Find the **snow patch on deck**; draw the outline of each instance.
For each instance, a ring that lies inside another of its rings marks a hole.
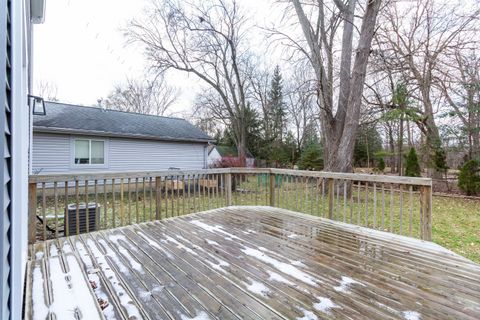
[[[46,319],[49,314],[54,315],[58,319],[66,319],[75,318],[75,314],[80,313],[84,319],[100,319],[101,317],[97,308],[92,307],[96,302],[88,287],[89,285],[83,276],[79,263],[72,253],[63,256],[68,266],[69,272],[65,273],[62,268],[62,263],[58,255],[52,257],[48,260],[49,272],[55,276],[50,277],[51,298],[52,300],[49,306],[46,303],[46,299],[44,289],[44,279],[39,263],[34,267],[33,274],[32,294],[33,312],[33,319]],[[53,250],[58,254],[56,246]]]
[[[317,310],[324,313],[329,314],[330,314],[331,309],[337,308],[341,308],[341,307],[335,304],[331,299],[324,297],[318,297],[316,298],[320,301],[312,306]]]
[[[135,250],[137,249],[135,248],[126,241],[126,237],[124,236],[111,235],[109,238],[112,242],[116,244],[117,248],[121,255],[123,255],[129,263],[132,268],[139,272],[143,274],[144,272],[142,265],[140,264],[120,242],[120,240],[127,244],[130,249]],[[98,242],[100,242],[105,246],[107,245],[104,241],[103,239]]]
[[[300,311],[303,312],[303,317],[299,317],[295,318],[298,320],[318,320],[318,318],[312,311],[304,309],[305,308],[299,308]]]
[[[209,245],[213,245],[220,246],[217,242],[212,240],[206,239],[205,240]]]
[[[230,241],[234,239],[238,240],[242,240],[240,238],[224,230],[223,230],[222,226],[218,225],[212,226],[202,222],[198,220],[193,220],[189,222],[209,232],[216,233],[220,233],[226,236],[225,239]]]
[[[92,253],[106,277],[111,284],[114,290],[116,295],[119,299],[121,304],[125,309],[127,313],[128,318],[132,318],[143,319],[138,309],[131,298],[125,290],[122,285],[116,274],[110,267],[106,259],[104,254],[99,250],[93,240],[87,238],[87,246],[91,249]]]
[[[405,320],[420,320],[421,318],[421,314],[415,311],[403,311],[402,314]]]
[[[289,285],[294,286],[295,284],[287,279],[281,275],[272,271],[267,270],[267,272],[269,275],[269,281],[274,281],[282,283]]]
[[[169,236],[165,236],[165,240],[160,240],[163,242],[171,242],[177,246],[177,248],[178,248],[192,254],[193,255],[198,255],[197,253],[188,247],[187,247],[175,239]]]
[[[280,271],[293,277],[294,278],[299,280],[309,285],[316,286],[319,280],[302,271],[296,267],[292,265],[278,260],[267,255],[263,252],[253,248],[245,247],[245,249],[242,249],[242,252],[257,259],[274,267]]]
[[[209,320],[210,318],[206,312],[202,311],[198,312],[197,312],[196,316],[193,317],[193,318],[183,314],[181,316],[181,320]]]
[[[346,276],[342,276],[341,281],[339,286],[332,287],[335,288],[333,289],[339,292],[348,293],[351,286],[356,285],[365,286],[365,285],[351,278]]]
[[[265,297],[267,297],[270,292],[270,289],[260,282],[258,282],[250,278],[248,278],[250,284],[246,285],[247,289],[253,293],[260,296]]]
[[[168,258],[173,260],[174,258],[172,254],[171,254],[166,250],[156,241],[149,237],[145,234],[142,232],[137,232],[137,234],[141,237],[151,246],[157,249],[166,255]]]

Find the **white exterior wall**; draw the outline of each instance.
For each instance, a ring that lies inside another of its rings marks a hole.
[[[193,143],[173,142],[137,139],[91,137],[76,135],[41,133],[33,133],[33,155],[32,160],[33,174],[47,174],[77,172],[88,172],[153,171],[167,170],[172,167],[184,170],[189,169],[202,169],[206,167],[206,151],[207,143]],[[74,152],[74,138],[89,138],[105,141],[105,165],[77,165],[73,164]]]
[[[220,161],[221,161],[222,157],[221,156],[218,152],[216,148],[213,148],[208,156],[208,166],[211,167]]]

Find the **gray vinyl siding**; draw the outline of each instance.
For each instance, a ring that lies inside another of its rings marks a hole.
[[[0,225],[0,319],[10,319],[10,260],[11,256],[10,249],[10,227],[12,214],[10,201],[11,199],[11,137],[11,84],[12,74],[10,65],[12,56],[11,45],[8,40],[11,36],[11,24],[10,20],[11,12],[11,3],[7,0],[0,0],[0,104],[1,108],[0,115],[0,131],[2,134],[0,141],[0,146],[3,161],[0,172],[0,208],[1,212]]]
[[[135,139],[90,137],[86,138],[105,140],[106,158],[106,165],[97,167],[79,166],[73,165],[73,139],[80,136],[61,134],[42,133],[34,132],[33,137],[33,149],[32,166],[34,174],[44,174],[78,172],[90,172],[94,171],[105,172],[167,170],[172,167],[183,169],[201,169],[205,167],[206,143],[188,143]]]

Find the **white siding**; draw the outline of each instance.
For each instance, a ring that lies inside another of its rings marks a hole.
[[[40,174],[75,172],[108,171],[112,172],[121,171],[142,171],[167,170],[172,167],[183,169],[201,169],[205,167],[205,157],[206,143],[188,143],[119,138],[100,138],[107,140],[106,147],[106,165],[99,168],[88,168],[88,166],[78,167],[72,163],[73,151],[72,137],[82,137],[59,134],[33,133],[33,173]]]

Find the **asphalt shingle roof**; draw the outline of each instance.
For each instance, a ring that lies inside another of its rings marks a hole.
[[[33,121],[34,131],[84,133],[84,134],[116,136],[149,139],[184,141],[212,141],[213,139],[202,131],[184,119],[178,118],[147,115],[119,111],[94,107],[89,107],[66,104],[54,102],[45,102],[46,116],[34,115]]]

